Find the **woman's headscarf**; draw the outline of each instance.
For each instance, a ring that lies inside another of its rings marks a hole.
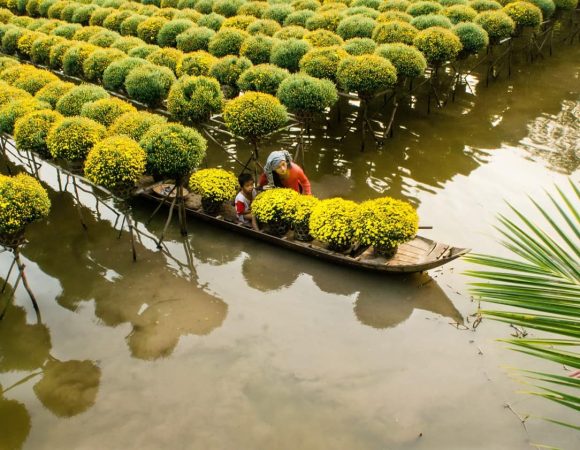
[[[288,151],[283,150],[281,151],[275,151],[271,152],[267,159],[264,169],[268,182],[268,184],[273,186],[274,184],[273,172],[274,172],[281,162],[286,161],[289,167],[290,167],[292,161],[292,157]]]

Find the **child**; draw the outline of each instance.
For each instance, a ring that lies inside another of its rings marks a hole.
[[[255,224],[251,210],[251,204],[257,194],[256,190],[254,188],[254,180],[252,174],[243,172],[239,175],[238,179],[240,187],[240,191],[235,198],[235,206],[238,219],[239,222],[245,225]]]

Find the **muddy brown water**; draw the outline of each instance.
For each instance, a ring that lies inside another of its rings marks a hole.
[[[510,327],[485,320],[475,331],[468,330],[478,305],[468,295],[462,260],[423,275],[381,276],[340,268],[191,221],[186,246],[175,224],[170,230],[166,252],[157,251],[151,236],[162,231],[164,216],[145,224],[153,207],[137,201],[132,208],[141,234],[136,265],[131,262],[127,233],[118,238],[119,218],[87,193],[79,193],[88,233],[81,228],[70,187],[48,166],[39,171],[50,190],[53,207],[49,219],[29,227],[29,243],[23,251],[28,277],[41,307],[42,323],[38,323],[25,292],[20,286],[0,330],[0,449],[158,449],[524,449],[535,443],[578,449],[579,436],[536,418],[546,416],[578,423],[578,415],[516,391],[527,388],[516,382],[507,366],[544,369],[550,366],[506,350],[495,338],[510,336]],[[531,65],[519,65],[511,80],[503,78],[486,87],[473,76],[470,88],[444,109],[427,114],[424,103],[400,111],[394,137],[380,150],[370,143],[362,154],[356,132],[338,142],[345,129],[333,120],[314,125],[304,164],[318,196],[340,195],[357,201],[385,194],[407,199],[417,205],[422,224],[434,226],[427,237],[484,252],[504,254],[494,227],[496,214],[509,212],[504,199],[536,217],[527,196],[540,200],[556,183],[565,188],[568,177],[578,182],[580,117],[578,46],[562,46],[555,56]],[[208,164],[236,168],[218,148],[211,147]],[[263,154],[293,137],[288,133],[264,145]],[[7,252],[0,254],[0,270],[6,274],[11,258]],[[343,120],[352,120],[353,106],[342,105]],[[242,159],[249,149],[228,147]],[[375,105],[373,116],[381,116],[380,105]]]

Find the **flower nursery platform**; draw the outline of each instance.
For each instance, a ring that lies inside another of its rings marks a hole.
[[[201,200],[199,196],[188,192],[185,198],[185,209],[189,215],[212,224],[274,245],[337,264],[373,271],[401,273],[407,273],[420,272],[441,266],[468,253],[470,249],[456,247],[419,236],[399,246],[393,256],[389,258],[377,255],[372,247],[353,246],[345,252],[337,252],[329,250],[324,244],[315,240],[310,242],[304,242],[294,239],[294,232],[290,231],[284,235],[279,237],[260,230],[255,230],[238,223],[233,206],[224,204],[221,212],[216,216],[206,214],[201,207]],[[155,202],[163,201],[163,193],[173,185],[158,183],[139,190],[139,195]]]

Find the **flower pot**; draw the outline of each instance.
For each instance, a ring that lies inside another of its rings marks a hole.
[[[294,236],[296,240],[305,242],[309,242],[313,240],[313,238],[310,234],[310,230],[308,225],[307,223],[303,223],[301,224],[296,224],[294,227]]]
[[[285,222],[281,221],[276,221],[274,222],[268,222],[268,229],[269,233],[275,236],[282,236],[287,233],[289,229],[289,225]]]
[[[202,198],[201,203],[204,212],[209,215],[214,216],[218,215],[221,209],[222,203],[223,202],[217,201],[213,199]]]
[[[339,243],[328,243],[328,249],[335,252],[342,253],[346,252],[351,246],[351,244],[349,243],[337,244]]]
[[[12,234],[0,234],[0,245],[9,248],[13,249],[21,245],[25,242],[24,231],[22,230]]]
[[[379,256],[389,259],[393,257],[394,256],[396,252],[398,247],[396,246],[375,246],[374,249],[376,255]]]

